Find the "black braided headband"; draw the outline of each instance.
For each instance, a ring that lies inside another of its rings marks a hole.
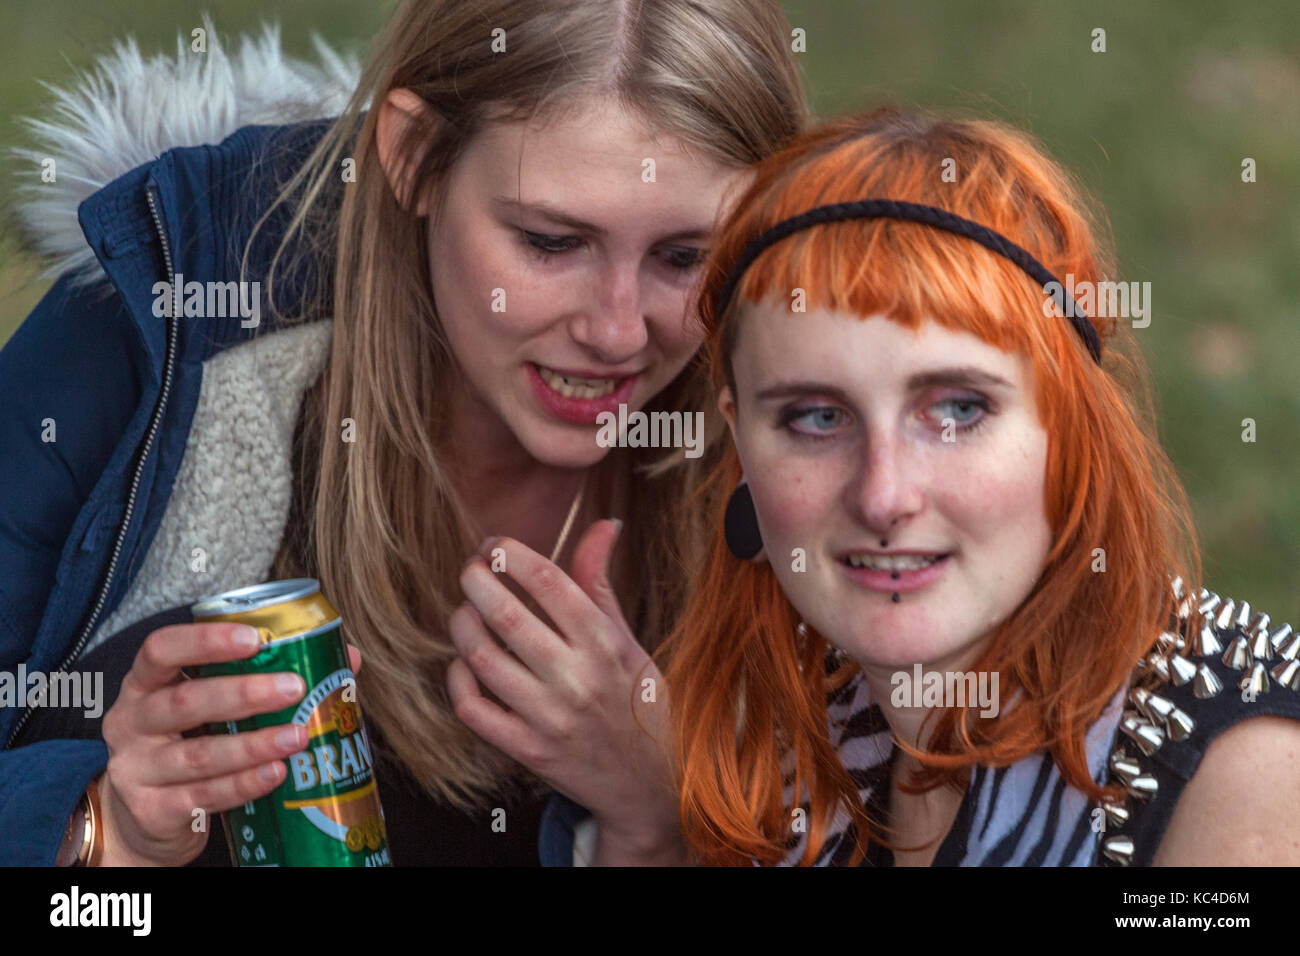
[[[818,224],[854,219],[885,218],[914,221],[967,237],[1016,264],[1045,289],[1051,284],[1058,291],[1052,296],[1064,316],[1068,317],[1097,364],[1101,364],[1101,346],[1096,330],[1059,281],[1025,249],[986,227],[937,207],[879,198],[822,206],[777,223],[747,244],[732,269],[718,298],[717,315],[723,314],[743,273],[768,246],[792,234]]]

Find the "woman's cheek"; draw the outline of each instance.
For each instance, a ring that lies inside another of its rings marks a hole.
[[[812,539],[826,510],[827,490],[821,477],[825,473],[785,458],[776,458],[757,464],[753,477],[747,476],[764,539],[783,546],[811,548],[815,543]]]
[[[1043,442],[1030,435],[1009,447],[1005,444],[967,462],[962,481],[948,499],[948,510],[962,526],[966,537],[978,547],[983,544],[1002,555],[1007,567],[1033,563],[1050,537],[1045,511],[1044,490],[1045,449]]]

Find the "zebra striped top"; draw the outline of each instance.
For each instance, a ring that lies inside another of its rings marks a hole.
[[[1179,593],[1181,604],[1175,617],[1086,734],[1087,759],[1094,781],[1122,784],[1132,798],[1100,807],[1065,782],[1047,751],[1039,751],[1006,768],[974,767],[958,815],[935,856],[933,866],[1047,866],[1150,865],[1182,791],[1214,737],[1237,722],[1256,716],[1278,715],[1300,720],[1300,636],[1286,623],[1271,629],[1268,614],[1252,614],[1248,602],[1238,603],[1203,589],[1197,602]],[[860,674],[827,698],[831,739],[873,820],[883,820],[892,759],[897,749],[882,711]],[[847,865],[857,833],[843,809],[812,865]],[[864,865],[893,866],[892,851],[873,840]],[[783,865],[797,865],[803,855],[807,833],[792,836]],[[1203,615],[1200,633],[1188,637],[1185,625],[1194,607]],[[786,761],[786,806],[795,806],[790,761]]]

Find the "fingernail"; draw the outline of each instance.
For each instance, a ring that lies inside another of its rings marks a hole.
[[[489,551],[492,544],[498,540],[499,536],[488,536],[480,544],[478,549],[480,553],[485,553]]]
[[[276,781],[279,776],[279,770],[280,764],[278,762],[270,764],[264,765],[258,769],[258,778],[265,783],[271,783]]]
[[[300,746],[300,731],[298,726],[282,729],[276,736],[276,742],[279,747],[284,748],[295,748]]]
[[[623,525],[622,519],[616,517],[610,519],[615,523],[616,529],[615,540],[621,533],[621,529]]]
[[[301,678],[295,674],[281,674],[276,677],[276,688],[281,694],[299,696],[303,694],[305,690],[305,686]]]
[[[260,644],[260,636],[257,630],[252,627],[245,625],[240,625],[235,629],[234,640],[238,647],[248,649],[256,647]]]

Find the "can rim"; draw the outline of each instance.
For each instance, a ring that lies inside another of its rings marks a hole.
[[[262,583],[225,591],[201,600],[191,605],[191,612],[195,617],[220,615],[244,612],[305,597],[318,592],[320,583],[314,578],[298,578]]]

